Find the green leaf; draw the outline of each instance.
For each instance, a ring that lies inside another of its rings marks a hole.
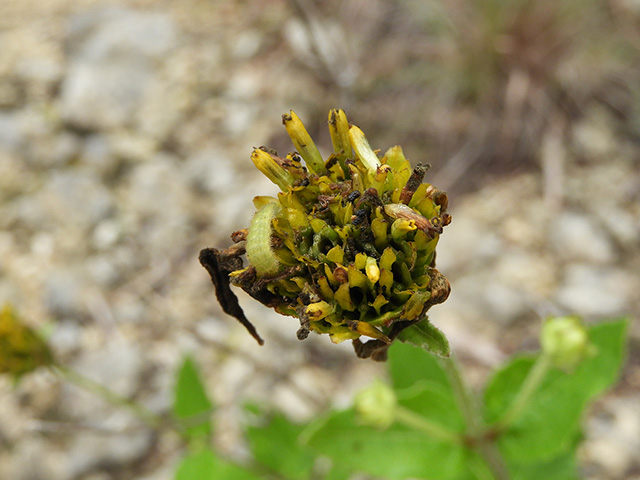
[[[392,382],[397,395],[398,405],[408,409],[455,432],[461,432],[464,428],[464,422],[446,373],[441,364],[444,360],[439,359],[424,350],[405,344],[396,344],[390,349],[389,362],[389,369]]]
[[[346,479],[351,478],[352,471],[341,465],[336,465],[335,462],[331,462],[330,469],[327,473],[323,472],[317,477],[312,478],[321,478],[324,480],[342,480]],[[380,477],[372,478],[370,480],[375,480]],[[323,460],[327,460],[326,456]]]
[[[515,462],[508,458],[504,458],[508,471],[508,479],[513,480],[578,480],[579,477],[576,462],[574,449],[572,448],[556,457],[546,461],[530,463]],[[476,480],[493,479],[494,475],[489,468],[486,462],[480,454],[474,452],[467,457],[466,466],[466,471],[455,480]]]
[[[414,412],[421,416],[454,432],[462,433],[464,429],[464,422],[459,410],[456,402],[451,390],[442,386],[428,382],[418,382],[413,388],[398,391],[397,398],[398,405]]]
[[[423,350],[407,344],[394,343],[390,349],[389,358],[389,369],[394,388],[398,390],[414,387],[418,383],[428,382],[439,385],[450,390],[450,385],[445,372],[440,365],[437,358]]]
[[[465,451],[463,447],[437,441],[421,432],[396,424],[385,430],[379,430],[358,424],[353,409],[334,413],[329,417],[313,425],[307,442],[319,452],[329,457],[341,468],[365,473],[391,480],[403,480],[407,478],[438,480],[451,480],[457,478],[464,467]]]
[[[450,348],[448,340],[443,333],[426,319],[412,326],[401,331],[397,338],[401,341],[423,349],[435,355],[442,357],[450,357]]]
[[[579,476],[575,456],[574,449],[572,448],[567,452],[563,453],[556,457],[542,462],[528,463],[519,463],[511,462],[507,459],[510,469],[511,480],[537,480],[541,479],[548,480],[578,480]]]
[[[304,479],[311,478],[311,472],[316,456],[304,445],[297,441],[305,426],[293,423],[280,414],[273,417],[265,427],[249,427],[247,433],[248,438],[254,457],[257,461],[273,470],[282,474],[289,479]]]
[[[173,411],[176,418],[183,421],[186,433],[189,438],[193,439],[197,437],[210,436],[212,429],[210,415],[206,414],[212,409],[212,404],[207,395],[198,370],[196,365],[190,356],[185,356],[178,372],[177,379],[174,389],[174,402]]]
[[[246,480],[258,480],[259,477],[247,470],[219,459],[213,451],[205,449],[186,456],[182,459],[176,471],[175,480],[216,480],[223,479]]]
[[[579,431],[581,416],[589,401],[612,385],[616,381],[623,359],[627,321],[620,321],[600,324],[589,328],[589,339],[596,349],[596,354],[584,361],[571,375],[555,369],[550,371],[529,402],[528,407],[499,438],[498,444],[506,458],[522,462],[538,461],[551,459],[567,449]],[[535,361],[533,357],[519,357],[496,373],[485,392],[486,417],[489,422],[497,421],[506,410],[515,397],[528,373]]]

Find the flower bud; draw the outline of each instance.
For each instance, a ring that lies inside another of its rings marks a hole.
[[[315,173],[321,172],[325,169],[322,157],[318,149],[298,116],[292,110],[291,113],[283,115],[283,123],[293,143],[301,157],[305,160],[310,170]]]
[[[251,158],[256,167],[275,184],[283,191],[287,191],[292,185],[293,187],[294,180],[293,176],[277,162],[273,155],[261,149],[254,149]]]
[[[328,121],[330,134],[334,151],[339,154],[341,153],[348,157],[352,157],[352,150],[349,133],[349,126],[345,112],[340,109],[334,109],[330,111]]]
[[[370,146],[369,143],[361,129],[356,126],[352,125],[349,131],[351,145],[368,172],[371,174],[375,174],[381,164],[377,156]]]
[[[382,429],[389,427],[395,421],[395,409],[397,401],[395,393],[391,387],[379,380],[375,380],[371,385],[357,394],[355,398],[355,408],[360,422],[366,425]]]
[[[551,317],[545,321],[542,329],[540,341],[543,353],[550,359],[553,365],[560,369],[570,371],[576,368],[583,360],[589,356],[593,348],[589,342],[588,333],[580,318],[573,316],[567,316],[563,317]]]

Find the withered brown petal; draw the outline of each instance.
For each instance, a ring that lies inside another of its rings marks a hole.
[[[246,317],[238,302],[236,295],[232,292],[229,282],[229,271],[227,271],[221,266],[220,257],[220,253],[217,249],[211,248],[204,248],[199,255],[199,260],[201,264],[208,272],[214,285],[217,298],[224,312],[237,319],[260,345],[264,344],[263,338],[261,338],[252,324]]]
[[[358,337],[352,341],[352,343],[357,357],[363,359],[371,358],[375,361],[385,362],[388,356],[388,351],[390,344],[379,340],[371,340],[363,343]]]
[[[400,203],[408,205],[412,199],[413,195],[421,184],[427,171],[430,167],[430,164],[424,164],[418,163],[412,172],[410,177],[407,182],[400,195]]]

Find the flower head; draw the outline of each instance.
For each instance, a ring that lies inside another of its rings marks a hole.
[[[283,123],[297,151],[282,157],[263,147],[254,150],[251,157],[256,167],[281,189],[276,197],[257,196],[254,201],[257,210],[248,229],[232,234],[236,245],[226,250],[204,249],[200,260],[212,275],[219,299],[228,313],[238,310],[237,301],[230,297],[229,282],[241,288],[262,303],[282,314],[297,317],[300,321],[299,338],[306,338],[310,331],[329,335],[334,343],[353,339],[358,356],[383,359],[386,348],[402,330],[424,320],[430,307],[447,299],[450,287],[446,279],[435,267],[435,249],[442,230],[450,221],[446,194],[423,181],[428,165],[419,164],[413,169],[399,146],[392,147],[380,158],[359,128],[349,124],[343,110],[332,110],[329,115],[329,129],[334,150],[325,161],[294,111],[283,116]],[[372,338],[373,342],[361,343],[360,336]],[[240,258],[245,252],[248,262],[245,266]],[[243,313],[238,319],[248,325]]]
[[[53,358],[48,346],[36,332],[24,323],[11,306],[7,304],[0,309],[0,374],[10,374],[19,377],[40,367],[53,364]]]

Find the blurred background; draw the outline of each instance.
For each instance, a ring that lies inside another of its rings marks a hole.
[[[277,188],[255,170],[249,158],[253,146],[267,145],[284,154],[292,150],[280,116],[294,108],[324,153],[331,147],[325,119],[330,108],[343,107],[377,150],[400,144],[410,161],[432,164],[426,180],[449,193],[452,221],[438,247],[438,267],[452,283],[451,299],[431,310],[430,319],[448,335],[472,382],[479,384],[508,354],[536,347],[541,318],[553,314],[581,314],[589,323],[626,315],[637,320],[640,309],[640,5],[635,0],[322,0],[207,0],[0,0],[0,305],[9,301],[30,325],[45,332],[57,357],[78,371],[161,414],[171,408],[174,372],[183,354],[191,352],[205,374],[216,404],[217,447],[233,459],[248,456],[241,434],[241,404],[250,401],[278,409],[295,419],[307,419],[329,405],[346,405],[356,391],[384,372],[384,366],[355,358],[350,345],[333,346],[327,338],[296,339],[297,320],[280,317],[238,292],[245,311],[267,342],[262,348],[217,305],[209,278],[196,259],[201,247],[228,247],[230,232],[247,226],[253,213],[252,196],[274,194]],[[0,377],[0,478],[66,480],[171,479],[182,445],[174,436],[147,428],[127,412],[63,382],[45,370],[13,383]],[[634,322],[626,369],[618,386],[591,409],[580,454],[585,479],[640,479],[640,330]]]

